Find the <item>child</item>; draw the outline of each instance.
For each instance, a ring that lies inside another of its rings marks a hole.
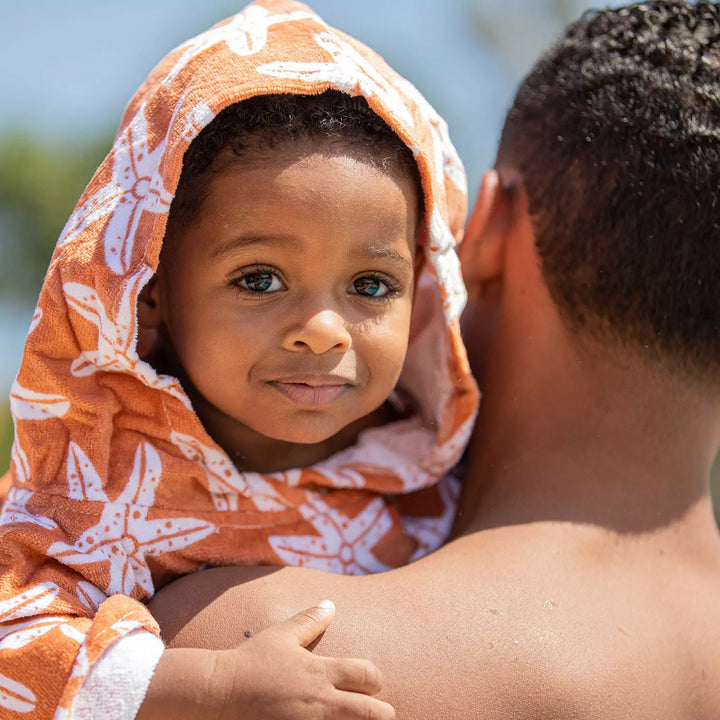
[[[170,666],[145,602],[167,581],[206,565],[292,564],[351,574],[381,571],[418,558],[444,541],[454,516],[458,484],[448,473],[461,454],[472,424],[477,398],[458,332],[457,316],[465,299],[454,249],[465,215],[465,180],[443,123],[415,90],[365,47],[328,27],[305,6],[285,0],[262,0],[169,54],[130,103],[112,151],[97,172],[63,231],[48,271],[11,399],[16,432],[8,497],[0,519],[2,563],[0,665],[0,708],[30,717],[135,717],[156,666],[162,683]],[[197,663],[199,683],[212,662],[221,672],[242,663],[237,654],[182,658]],[[236,704],[259,683],[237,671]],[[369,686],[336,681],[337,689],[367,691]],[[293,717],[287,706],[257,717]],[[200,700],[200,716],[216,712]],[[279,672],[271,660],[264,679]]]

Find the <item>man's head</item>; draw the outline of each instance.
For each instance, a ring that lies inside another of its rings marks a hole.
[[[577,333],[629,348],[698,380],[720,374],[720,303],[717,290],[720,267],[720,9],[715,3],[659,0],[583,15],[537,63],[521,85],[506,121],[498,155],[498,169],[516,171],[523,179],[544,279],[566,325]]]
[[[207,431],[238,459],[257,449],[252,469],[281,470],[286,448],[266,443],[268,438],[285,443],[318,444],[336,438],[313,462],[353,441],[352,429],[383,404],[398,381],[408,344],[414,284],[420,199],[418,172],[411,152],[364,101],[334,91],[318,96],[263,96],[234,105],[224,111],[194,140],[186,154],[178,191],[171,207],[167,233],[156,278],[144,292],[140,318],[143,324],[157,327],[167,366],[162,369],[180,376]],[[257,457],[260,447],[268,449],[263,458]]]

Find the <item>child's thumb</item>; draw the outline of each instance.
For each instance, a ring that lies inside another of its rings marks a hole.
[[[277,626],[275,628],[287,632],[295,638],[301,646],[306,646],[324,632],[335,617],[335,604],[329,600],[324,600],[315,606],[305,609]]]

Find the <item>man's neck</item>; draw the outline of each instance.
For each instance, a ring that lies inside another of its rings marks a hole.
[[[499,359],[495,366],[502,369],[489,377],[467,465],[468,480],[455,530],[456,535],[487,527],[549,520],[599,525],[615,532],[643,533],[669,526],[693,514],[704,527],[709,520],[714,531],[709,490],[709,475],[720,435],[720,412],[717,401],[678,387],[640,367],[601,364],[588,357],[574,363],[558,357],[514,369],[512,358]]]

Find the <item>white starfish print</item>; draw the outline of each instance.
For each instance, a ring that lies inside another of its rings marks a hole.
[[[34,616],[41,613],[53,603],[59,592],[59,587],[53,582],[43,582],[29,589],[0,602],[0,623],[10,622],[21,618]]]
[[[89,582],[80,580],[77,584],[76,589],[76,594],[83,605],[94,614],[98,609],[100,605],[108,596]]]
[[[71,364],[71,373],[76,376],[89,375],[99,370],[110,371],[131,371],[147,386],[162,390],[178,399],[190,409],[191,405],[186,394],[182,391],[176,378],[156,373],[152,366],[140,359],[137,353],[135,335],[137,318],[135,307],[135,300],[140,290],[152,275],[152,270],[145,266],[125,281],[114,319],[109,316],[95,289],[80,283],[70,282],[64,284],[63,288],[69,307],[98,327],[97,350],[83,351]]]
[[[405,531],[418,542],[418,546],[409,561],[409,563],[424,556],[438,548],[445,542],[452,528],[461,491],[461,481],[450,473],[438,482],[438,487],[443,503],[443,511],[440,517],[415,517],[403,516],[402,521]]]
[[[333,62],[307,62],[277,61],[259,66],[256,72],[280,78],[301,80],[311,83],[329,82],[339,89],[349,94],[361,94],[367,98],[377,96],[385,107],[389,108],[395,117],[408,128],[412,128],[414,124],[412,116],[398,93],[357,50],[330,32],[326,32],[313,35],[318,45],[328,52]]]
[[[367,479],[361,472],[349,465],[335,465],[332,461],[318,463],[314,469],[328,479],[332,487],[337,488],[362,488],[366,486]],[[382,463],[378,461],[372,464],[380,467]],[[377,458],[373,458],[375,462]]]
[[[36,707],[37,699],[33,692],[24,685],[4,675],[0,674],[0,706],[17,713],[28,713],[33,711]]]
[[[73,211],[60,234],[58,244],[60,246],[77,238],[84,230],[95,222],[113,211],[119,200],[118,189],[112,181],[101,188]]]
[[[106,370],[124,370],[134,368],[139,359],[134,344],[134,339],[137,320],[133,301],[152,274],[152,269],[145,267],[130,277],[124,284],[122,295],[114,318],[110,318],[95,289],[77,282],[67,282],[62,286],[69,307],[98,327],[97,351],[83,351],[71,366],[71,372],[77,376],[89,375],[99,369]]]
[[[449,228],[436,206],[433,211],[429,222],[431,241],[427,246],[427,252],[438,279],[443,285],[444,290],[443,305],[443,310],[446,320],[450,324],[461,315],[467,301],[467,292],[461,280],[461,273],[459,261],[455,248],[456,241]]]
[[[37,306],[34,311],[28,332],[28,336],[34,331],[40,322],[43,316],[43,312],[41,308]]]
[[[198,103],[191,111],[186,119],[183,134],[183,139],[189,143],[198,135],[200,131],[214,119],[215,115],[209,106],[205,103]],[[178,106],[181,107],[184,103],[185,97]]]
[[[307,567],[343,574],[366,574],[390,570],[389,566],[383,565],[371,551],[392,526],[392,520],[383,500],[379,497],[369,503],[360,514],[351,519],[339,512],[308,492],[306,504],[302,505],[299,509],[304,518],[317,529],[319,536],[272,536],[269,540],[274,550],[285,563],[292,566]]]
[[[54,417],[56,418],[64,416],[70,408],[70,403],[63,395],[40,393],[24,388],[16,380],[11,387],[10,402],[13,418],[25,420],[43,420]]]
[[[12,386],[10,396],[10,403],[13,420],[16,430],[11,452],[11,460],[16,478],[21,483],[28,482],[30,475],[30,469],[26,454],[21,445],[17,431],[17,420],[43,420],[65,416],[70,407],[70,402],[63,395],[39,393],[25,388],[15,381]]]
[[[102,501],[106,503],[98,522],[82,534],[73,545],[61,542],[52,543],[47,553],[68,565],[81,565],[110,562],[108,585],[102,590],[109,595],[120,593],[131,595],[138,585],[143,597],[151,597],[154,592],[151,575],[145,557],[181,549],[198,541],[217,530],[213,524],[193,518],[167,519],[147,519],[162,469],[159,454],[147,441],[138,445],[131,474],[127,485],[115,501],[110,501],[92,464],[80,447],[71,441],[68,452],[67,475],[70,498]]]
[[[165,190],[158,168],[168,140],[164,138],[153,151],[149,149],[147,124],[144,104],[122,134],[116,139],[113,150],[113,182],[119,195],[112,216],[105,229],[105,261],[115,274],[123,274],[128,271],[136,232],[141,212],[164,213],[168,211],[173,196]]]
[[[187,459],[198,464],[204,470],[208,484],[208,488],[213,497],[213,501],[217,510],[237,510],[237,495],[248,496],[249,492],[246,482],[225,453],[217,449],[207,446],[191,435],[184,434],[173,431],[171,435],[171,440]]]
[[[33,492],[27,489],[21,488],[11,487],[7,495],[6,501],[0,514],[0,525],[23,522],[30,522],[46,529],[56,529],[58,526],[53,520],[32,514],[26,507],[27,503],[33,496]]]
[[[276,24],[306,19],[312,19],[321,22],[315,14],[305,11],[296,11],[271,15],[266,8],[251,6],[236,15],[227,23],[210,29],[180,46],[184,51],[164,80],[162,85],[167,85],[174,80],[191,59],[201,52],[220,43],[225,42],[231,51],[240,56],[248,56],[256,53],[263,49],[267,42],[268,28]]]
[[[42,616],[38,619],[15,623],[4,626],[0,632],[0,651],[5,650],[18,649],[34,641],[56,627],[67,624],[67,618],[58,616]]]
[[[126,273],[129,267],[135,233],[142,210],[157,213],[163,213],[168,211],[172,196],[165,190],[158,170],[167,142],[165,137],[153,151],[149,151],[147,122],[144,102],[133,119],[115,141],[112,153],[113,159],[112,180],[96,192],[72,213],[61,234],[58,245],[62,245],[76,238],[89,226],[101,218],[113,213],[105,231],[105,259],[111,270],[117,274]]]
[[[53,603],[59,592],[59,586],[50,582],[45,582],[40,584],[0,602],[0,621],[3,625],[0,637],[0,650],[14,650],[29,644],[56,627],[61,626],[67,622],[63,617],[45,616],[22,622],[22,618],[31,617],[41,614]],[[4,675],[0,675],[0,706],[18,713],[30,712],[35,709],[36,698],[32,691],[24,685]]]
[[[22,448],[18,438],[17,430],[17,426],[13,417],[15,428],[15,436],[12,444],[11,453],[11,462],[15,476],[20,483],[24,483],[28,481],[30,477],[30,469],[26,454]]]
[[[457,464],[468,442],[474,426],[475,418],[475,413],[467,419],[443,445],[436,446],[427,461],[427,465],[428,471],[431,475],[436,477],[444,473],[447,468],[451,468]]]
[[[415,102],[421,114],[429,123],[433,134],[433,148],[437,183],[442,186],[444,182],[443,173],[447,175],[453,183],[463,194],[467,195],[467,178],[463,164],[450,138],[447,123],[411,82],[397,75],[393,83],[409,98]]]
[[[258,509],[266,511],[279,511],[287,509],[286,505],[263,476],[257,473],[239,473],[224,451],[205,445],[193,436],[172,431],[171,439],[187,459],[198,464],[205,473],[216,510],[238,510],[239,496],[250,496]]]

